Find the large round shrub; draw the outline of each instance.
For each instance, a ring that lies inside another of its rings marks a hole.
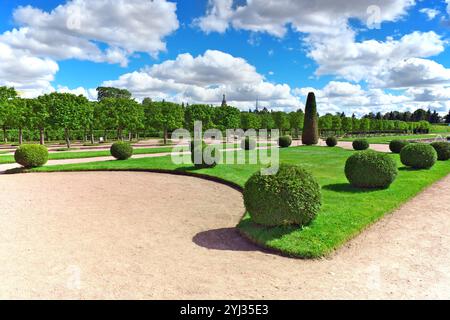
[[[356,153],[349,158],[346,163],[345,170],[346,177],[353,186],[359,188],[388,188],[396,178],[398,173],[396,162],[388,154],[375,152],[375,151],[368,150],[363,152]]]
[[[291,146],[292,142],[292,137],[290,136],[281,136],[283,137],[279,137],[279,146],[282,148],[287,148]]]
[[[126,160],[130,158],[133,154],[133,147],[128,143],[121,141],[114,143],[111,147],[110,151],[112,156],[117,159],[120,160]]]
[[[320,209],[321,203],[321,190],[319,185],[315,178],[308,172],[301,167],[289,165],[281,165],[278,172],[274,175],[262,175],[260,171],[253,175],[247,182],[244,189],[244,204],[252,219],[256,223],[267,226],[294,225],[307,225],[315,218]]]
[[[411,143],[405,140],[393,140],[392,142],[391,140],[389,147],[392,153],[399,154],[403,148],[410,144]]]
[[[337,138],[333,136],[334,137],[329,137],[326,139],[326,143],[328,147],[335,147],[338,143],[338,142]]]
[[[257,143],[255,139],[250,137],[246,137],[242,140],[241,144],[241,148],[244,150],[252,150],[256,149],[257,145]]]
[[[217,165],[216,153],[216,149],[214,147],[209,153],[204,151],[210,146],[203,141],[192,141],[190,145],[191,155],[191,160],[194,165],[197,169],[206,168],[211,168]]]
[[[438,160],[443,161],[449,160],[450,158],[450,143],[446,142],[435,142],[430,145],[436,150],[438,156]]]
[[[369,142],[365,139],[358,139],[353,141],[353,146],[354,150],[358,150],[359,151],[363,150],[367,150],[370,146]]]
[[[422,143],[418,143],[416,144],[411,144],[403,148],[400,154],[401,161],[405,166],[410,167],[417,169],[428,169],[432,167],[436,162],[438,157],[436,151],[431,145]]]
[[[19,164],[26,168],[31,168],[38,167],[42,166],[46,164],[48,160],[48,151],[46,147],[42,145],[32,144],[30,145],[23,145],[18,148],[15,153],[15,161]]]

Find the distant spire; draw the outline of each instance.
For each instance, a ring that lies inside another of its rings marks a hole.
[[[223,98],[222,105],[220,106],[224,107],[227,107],[226,95],[224,93]]]
[[[256,107],[255,112],[259,112],[259,98],[257,98],[256,101]]]

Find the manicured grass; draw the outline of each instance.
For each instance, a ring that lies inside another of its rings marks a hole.
[[[397,162],[400,169],[399,176],[389,189],[368,191],[356,189],[349,185],[344,174],[345,161],[354,152],[338,148],[314,147],[296,147],[280,150],[280,158],[283,163],[287,163],[300,165],[309,170],[318,180],[322,188],[323,203],[321,211],[317,218],[308,226],[301,229],[295,226],[271,228],[259,226],[253,223],[247,214],[237,226],[242,233],[255,242],[265,247],[276,250],[287,255],[305,258],[315,258],[327,255],[358,234],[373,223],[419,193],[423,189],[450,173],[450,161],[444,162],[439,162],[430,170],[419,171],[406,169],[401,165],[398,155],[391,155]],[[133,159],[125,161],[113,161],[45,167],[32,170],[39,172],[97,170],[161,170],[185,172],[206,175],[219,178],[233,183],[243,187],[245,183],[252,174],[261,168],[261,165],[219,165],[215,168],[196,170],[190,165],[174,165],[169,157],[154,158]]]
[[[410,135],[388,136],[383,136],[367,137],[342,138],[338,140],[343,141],[349,141],[351,142],[357,139],[366,139],[372,144],[388,144],[393,140],[407,140],[428,139],[434,139],[440,136],[445,138],[446,136],[450,134],[444,133],[442,134],[434,134],[414,135]]]

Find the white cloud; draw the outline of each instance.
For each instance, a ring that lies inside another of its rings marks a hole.
[[[422,8],[424,9],[420,9],[419,11],[427,16],[428,20],[433,20],[436,16],[440,14],[440,11],[435,9],[427,8]]]
[[[8,86],[15,87],[23,97],[33,97],[43,93],[51,92],[53,89],[50,82],[54,80],[55,75],[59,69],[58,64],[52,60],[48,59],[43,59],[31,56],[20,50],[16,50],[7,45],[0,42],[0,86]]]
[[[104,86],[112,86],[129,89],[137,98],[151,97],[156,100],[161,99],[167,99],[181,102],[217,104],[221,102],[222,95],[226,93],[229,104],[244,109],[255,106],[256,99],[260,100],[260,105],[289,110],[298,108],[302,106],[300,100],[291,93],[290,87],[286,84],[274,84],[266,81],[264,77],[256,71],[255,67],[251,65],[245,60],[220,51],[208,50],[202,55],[194,57],[189,54],[181,54],[174,60],[170,60],[135,72],[122,75],[118,80],[103,82]]]
[[[349,18],[356,18],[367,24],[371,24],[374,22],[395,21],[404,15],[407,8],[414,4],[414,0],[380,0],[375,2],[371,0],[318,0],[314,1],[306,0],[279,0],[275,1],[259,0],[248,1],[240,5],[235,3],[231,0],[209,0],[206,15],[196,20],[195,23],[206,32],[224,32],[230,27],[256,32],[265,32],[278,37],[283,37],[287,30],[287,25],[291,25],[296,31],[324,35],[335,35],[340,34],[348,29],[347,23]],[[381,10],[371,10],[374,4]]]
[[[92,88],[91,89],[87,89],[82,87],[74,88],[76,89],[71,89],[66,86],[58,86],[57,90],[54,90],[60,93],[69,93],[77,95],[82,95],[92,101],[96,101],[98,95],[96,89]]]
[[[20,7],[14,11],[14,19],[21,27],[0,35],[0,42],[6,43],[15,48],[26,50],[29,54],[40,57],[50,57],[57,60],[74,58],[99,62],[119,63],[124,66],[128,63],[128,57],[135,52],[145,52],[151,55],[155,55],[166,48],[163,38],[177,29],[179,25],[176,14],[176,4],[162,0],[71,0],[49,12],[44,11],[30,6]],[[107,44],[106,50],[101,48],[98,43]]]

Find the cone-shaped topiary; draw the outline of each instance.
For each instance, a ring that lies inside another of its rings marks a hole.
[[[256,223],[267,226],[294,225],[307,225],[315,218],[319,211],[321,206],[321,190],[320,186],[316,180],[309,172],[298,166],[282,164],[275,175],[262,175],[260,171],[253,175],[247,182],[244,189],[244,204],[252,219]]]
[[[370,150],[356,153],[349,158],[346,163],[345,170],[346,177],[353,186],[359,188],[388,188],[396,178],[398,173],[397,165],[393,158],[387,154]]]
[[[392,142],[391,140],[389,147],[392,153],[394,153],[399,154],[403,148],[410,144],[411,143],[405,140],[393,140]]]
[[[333,136],[334,137],[329,137],[326,139],[326,143],[328,147],[335,147],[338,143],[338,142],[337,138]]]
[[[417,169],[428,169],[434,166],[438,158],[436,150],[432,146],[428,144],[422,143],[418,143],[416,144],[411,144],[403,148],[400,154],[401,161],[405,166],[410,167]]]
[[[450,159],[450,143],[446,142],[435,142],[431,144],[436,151],[438,155],[438,160],[441,161],[445,161]]]
[[[46,164],[48,160],[48,151],[46,147],[42,145],[33,144],[31,145],[23,145],[19,147],[16,151],[14,156],[16,162],[26,168],[31,168],[38,167],[42,166]]]
[[[292,142],[292,137],[290,136],[281,136],[283,137],[279,137],[279,144],[280,148],[287,148],[291,146]]]
[[[110,149],[111,155],[118,160],[126,160],[130,158],[133,154],[133,147],[128,143],[121,141],[120,141],[113,144]]]
[[[308,94],[305,111],[304,127],[302,137],[302,143],[305,145],[313,145],[318,144],[319,140],[318,118],[315,94],[312,92]]]

